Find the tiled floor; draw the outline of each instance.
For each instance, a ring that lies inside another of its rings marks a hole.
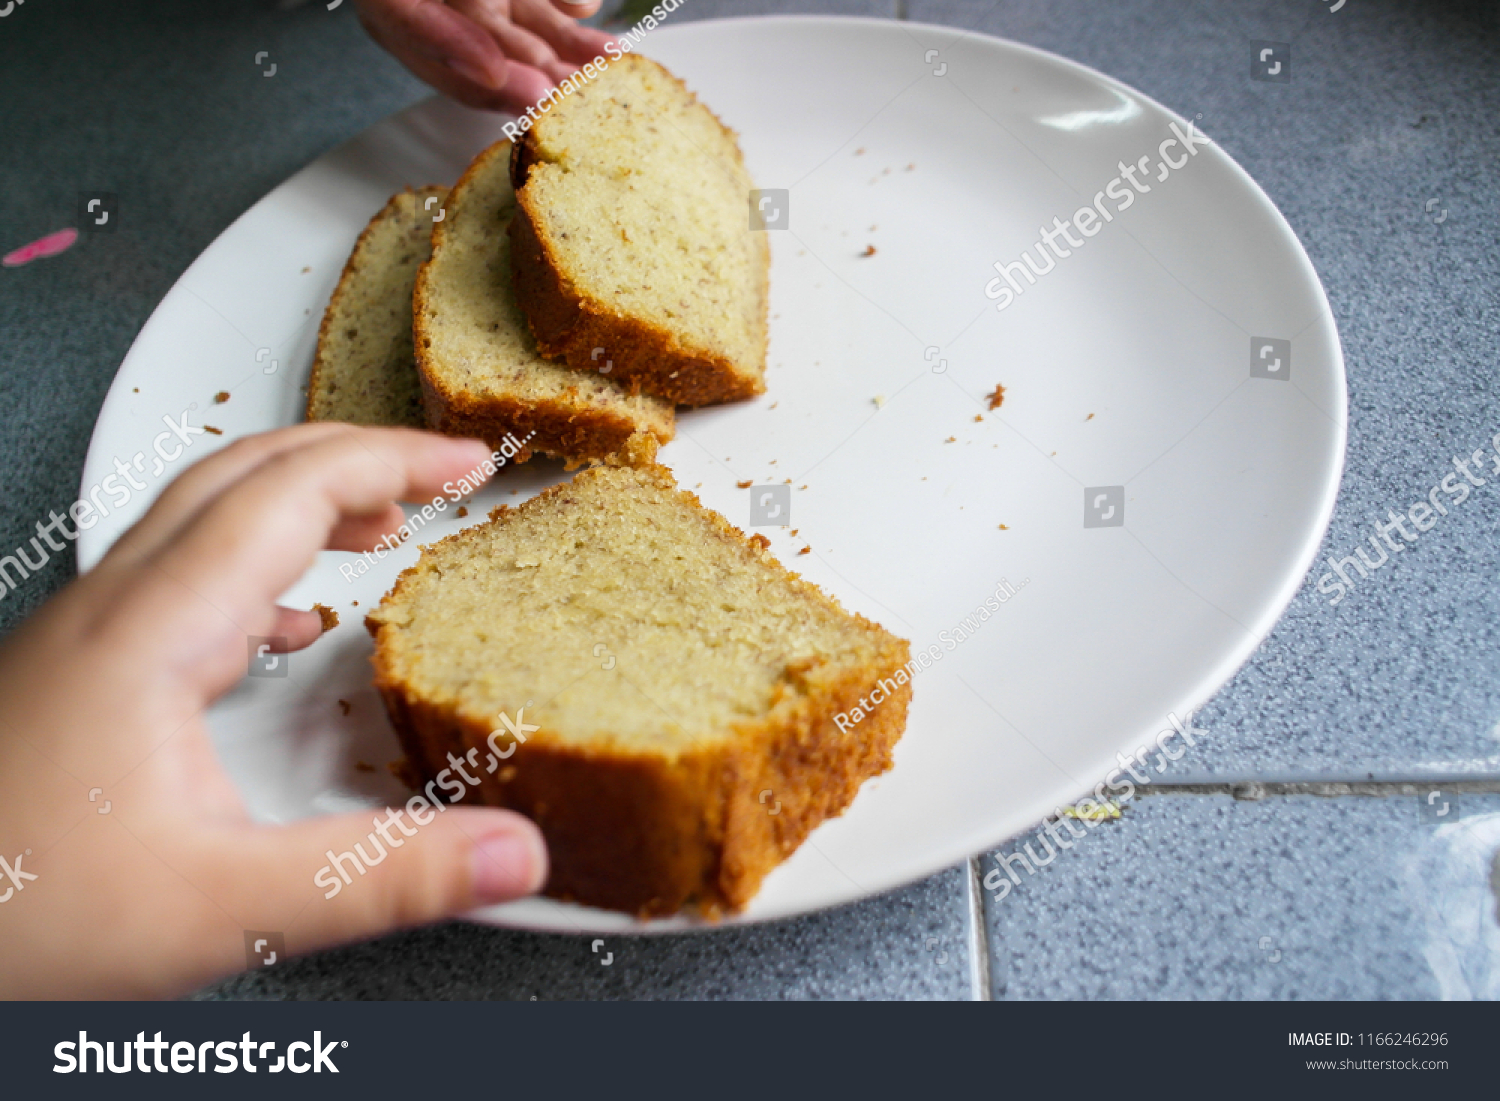
[[[1004,893],[993,854],[884,897],[795,921],[716,934],[607,942],[452,926],[410,933],[227,981],[201,997],[593,998],[1491,998],[1500,993],[1500,777],[1496,485],[1492,485],[1334,606],[1309,582],[1251,661],[1197,716],[1209,735],[1172,775],[1177,788],[1137,798],[1120,820],[1089,829],[1034,874],[1012,858],[1018,881]],[[1500,401],[1492,384],[1497,282],[1500,24],[1493,4],[1386,0],[1247,0],[1164,5],[1146,0],[844,0],[820,3],[687,0],[674,20],[796,11],[907,18],[916,50],[970,30],[1012,38],[1096,67],[1192,117],[1257,179],[1297,231],[1324,282],[1344,342],[1351,401],[1348,467],[1324,554],[1346,555],[1388,508],[1403,509],[1500,428]],[[316,154],[425,92],[364,38],[348,11],[331,18],[318,4],[287,14],[259,1],[213,6],[163,0],[111,37],[88,33],[116,9],[90,0],[5,28],[17,40],[2,81],[11,107],[0,127],[32,159],[0,162],[6,240],[67,213],[80,180],[113,179],[129,224],[87,269],[29,266],[1,294],[0,450],[10,486],[0,510],[0,546],[73,492],[98,403],[131,339],[174,278],[237,214]],[[1273,85],[1247,79],[1250,38],[1292,42],[1295,80]],[[6,629],[66,576],[62,565],[0,608]],[[247,57],[272,48],[296,81],[254,81]],[[1007,854],[1048,854],[1035,832],[1001,846]],[[77,78],[90,70],[112,73],[108,89]],[[1325,781],[1378,781],[1355,790],[1316,786]],[[78,456],[72,467],[43,460],[60,452]]]

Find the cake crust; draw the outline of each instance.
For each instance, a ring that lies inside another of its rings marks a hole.
[[[611,365],[611,376],[636,392],[654,393],[683,406],[699,406],[746,399],[766,392],[763,378],[745,375],[728,357],[684,348],[672,331],[649,320],[628,316],[580,293],[564,274],[565,266],[555,242],[539,228],[535,201],[524,189],[518,192],[518,212],[510,227],[516,294],[540,351],[580,371],[599,371],[600,348]],[[767,296],[762,295],[761,314],[768,312]]]

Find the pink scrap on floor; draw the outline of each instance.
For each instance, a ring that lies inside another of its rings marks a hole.
[[[35,259],[53,256],[65,251],[74,244],[78,236],[78,231],[70,227],[46,236],[21,247],[0,258],[0,266],[15,267],[25,264]]]

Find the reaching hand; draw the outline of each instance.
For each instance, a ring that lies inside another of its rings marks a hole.
[[[504,810],[451,807],[397,830],[388,818],[389,852],[331,898],[314,882],[330,851],[342,854],[359,841],[371,849],[373,810],[269,827],[252,822],[210,742],[203,711],[247,673],[250,637],[284,637],[295,651],[321,636],[319,615],[278,607],[276,601],[324,549],[365,550],[404,521],[396,500],[431,500],[445,484],[476,468],[490,454],[483,444],[409,430],[312,423],[239,440],[187,470],[94,569],[70,585],[0,645],[0,936],[0,997],[160,997],[180,994],[245,966],[245,930],[280,930],[291,954],[439,919],[536,891],[546,877],[547,859],[540,833],[528,819]]]
[[[520,113],[586,62],[603,55],[610,36],[576,23],[599,9],[599,0],[572,3],[567,0],[355,0],[361,22],[374,39],[423,81],[452,98],[471,107]]]

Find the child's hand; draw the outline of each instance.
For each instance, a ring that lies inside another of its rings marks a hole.
[[[249,636],[283,637],[297,650],[320,637],[319,616],[274,603],[325,549],[364,550],[403,521],[395,500],[429,500],[489,454],[482,444],[409,431],[316,423],[239,440],[185,472],[94,569],[64,590],[0,646],[0,934],[0,997],[158,997],[179,994],[246,966],[244,930],[282,932],[292,954],[441,918],[536,891],[546,876],[546,852],[538,829],[519,815],[499,810],[449,808],[407,838],[388,825],[400,846],[328,902],[314,880],[329,851],[346,852],[372,832],[373,810],[273,827],[252,824],[203,727],[205,708],[248,672]]]
[[[522,113],[581,65],[604,54],[610,36],[575,22],[598,11],[599,0],[572,3],[560,0],[355,0],[361,21],[374,40],[401,61],[415,75],[444,94],[471,107]]]

